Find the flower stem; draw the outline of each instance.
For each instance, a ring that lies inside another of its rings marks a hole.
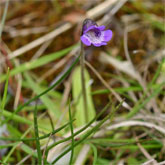
[[[85,68],[85,56],[83,44],[81,42],[81,56],[80,60],[81,70],[81,74],[82,88],[83,101],[84,105],[85,119],[86,124],[88,121],[88,113],[87,98],[86,91],[85,82],[85,78],[84,74]]]

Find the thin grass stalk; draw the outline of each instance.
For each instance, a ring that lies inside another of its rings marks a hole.
[[[3,28],[5,21],[7,13],[9,2],[9,0],[6,0],[5,8],[4,11],[1,23],[0,24],[0,43],[1,41],[1,36],[2,34]]]
[[[5,85],[4,92],[1,104],[0,105],[0,115],[1,125],[3,125],[3,121],[2,123],[3,119],[2,117],[3,115],[3,111],[5,107],[7,95],[8,89],[8,84],[10,72],[10,70],[8,67],[7,76],[7,77]]]
[[[74,138],[73,134],[74,136],[73,124],[74,123],[70,122],[70,127],[72,138],[71,149],[72,147],[71,152],[72,150],[70,158],[69,165],[72,165],[73,158],[74,152],[74,146],[75,140],[74,142]],[[69,120],[72,121],[72,117],[70,103],[70,99],[69,101]]]
[[[96,164],[97,160],[97,156],[98,154],[97,153],[97,149],[94,144],[90,143],[89,144],[91,148],[92,148],[94,157],[93,160],[93,165],[98,165]]]
[[[36,145],[38,157],[38,164],[41,165],[42,161],[42,155],[41,151],[40,147],[41,149],[40,143],[38,129],[37,114],[37,103],[36,101],[36,106],[35,107],[33,115],[34,113],[34,128],[36,143]]]

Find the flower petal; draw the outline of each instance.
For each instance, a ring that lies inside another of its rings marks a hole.
[[[107,41],[106,42],[110,40],[111,40],[112,36],[112,31],[111,30],[107,30],[102,32],[103,36],[103,41]]]
[[[106,42],[102,42],[102,45],[107,45],[107,43]]]
[[[98,47],[102,46],[102,43],[91,43],[95,46]]]
[[[81,40],[85,45],[90,46],[91,44],[90,40],[88,38],[88,36],[87,38],[84,34],[82,37],[81,35]]]
[[[83,34],[87,33],[89,30],[97,28],[97,26],[95,25],[93,25],[87,28],[87,29],[83,31]]]
[[[104,45],[108,45],[107,44],[106,42],[102,42],[98,43],[92,43],[94,46],[99,47]]]
[[[102,31],[103,29],[104,31],[105,27],[103,24],[102,26],[98,26],[97,28]]]

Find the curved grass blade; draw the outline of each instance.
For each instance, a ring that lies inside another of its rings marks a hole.
[[[98,165],[96,164],[97,160],[97,149],[94,144],[90,143],[89,144],[93,150],[94,157],[93,164],[94,165]]]

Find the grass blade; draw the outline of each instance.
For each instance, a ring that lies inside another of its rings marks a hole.
[[[55,118],[58,119],[60,119],[58,118],[62,115],[61,114],[59,110],[59,107],[49,98],[47,94],[46,94],[42,96],[41,99],[41,100],[49,110],[53,113]],[[31,89],[37,94],[43,93],[41,92],[43,91],[42,88],[38,84],[34,82],[30,75],[26,72],[25,74],[24,72],[24,75],[27,81],[30,86]]]
[[[71,109],[70,104],[70,99],[69,102],[69,114],[70,126],[72,138],[71,149],[72,147],[71,152],[72,150],[70,159],[69,164],[70,165],[72,165],[73,158],[74,150],[74,138],[73,134],[74,134],[73,130],[73,126],[71,121],[72,121]]]
[[[7,96],[8,88],[8,84],[10,72],[10,70],[8,67],[7,73],[7,77],[5,85],[4,92],[1,104],[0,105],[0,118],[2,122],[3,109],[4,110]]]
[[[160,84],[157,88],[158,89],[156,89],[152,92],[150,96],[145,99],[145,95],[146,97],[145,93],[144,95],[136,104],[131,111],[127,114],[126,118],[128,119],[132,117],[140,111],[140,109],[144,107],[150,100],[161,92],[163,85],[165,85],[165,83]]]
[[[2,19],[0,25],[0,43],[1,41],[1,37],[4,25],[7,13],[9,2],[9,0],[6,0],[5,7]]]
[[[34,130],[35,134],[36,144],[38,156],[38,161],[39,165],[41,165],[42,161],[42,155],[40,147],[41,149],[40,145],[39,136],[38,130],[37,117],[37,104],[36,102],[36,106],[34,110]]]
[[[74,100],[79,100],[76,103],[75,107],[76,109],[75,118],[77,119],[76,122],[75,121],[77,127],[81,126],[86,124],[86,114],[84,110],[85,110],[83,99],[82,90],[83,92],[82,86],[81,75],[81,71],[80,67],[76,67],[73,73],[72,80],[73,96]],[[88,72],[86,71],[88,70],[84,70],[85,83],[86,93],[87,100],[88,106],[87,104],[88,113],[87,111],[88,119],[87,123],[88,122],[94,118],[95,114],[95,110],[94,105],[91,94],[90,77]]]
[[[96,146],[91,143],[89,143],[89,144],[93,150],[94,157],[93,164],[94,165],[98,165],[96,164],[97,160],[97,148],[95,147]]]

